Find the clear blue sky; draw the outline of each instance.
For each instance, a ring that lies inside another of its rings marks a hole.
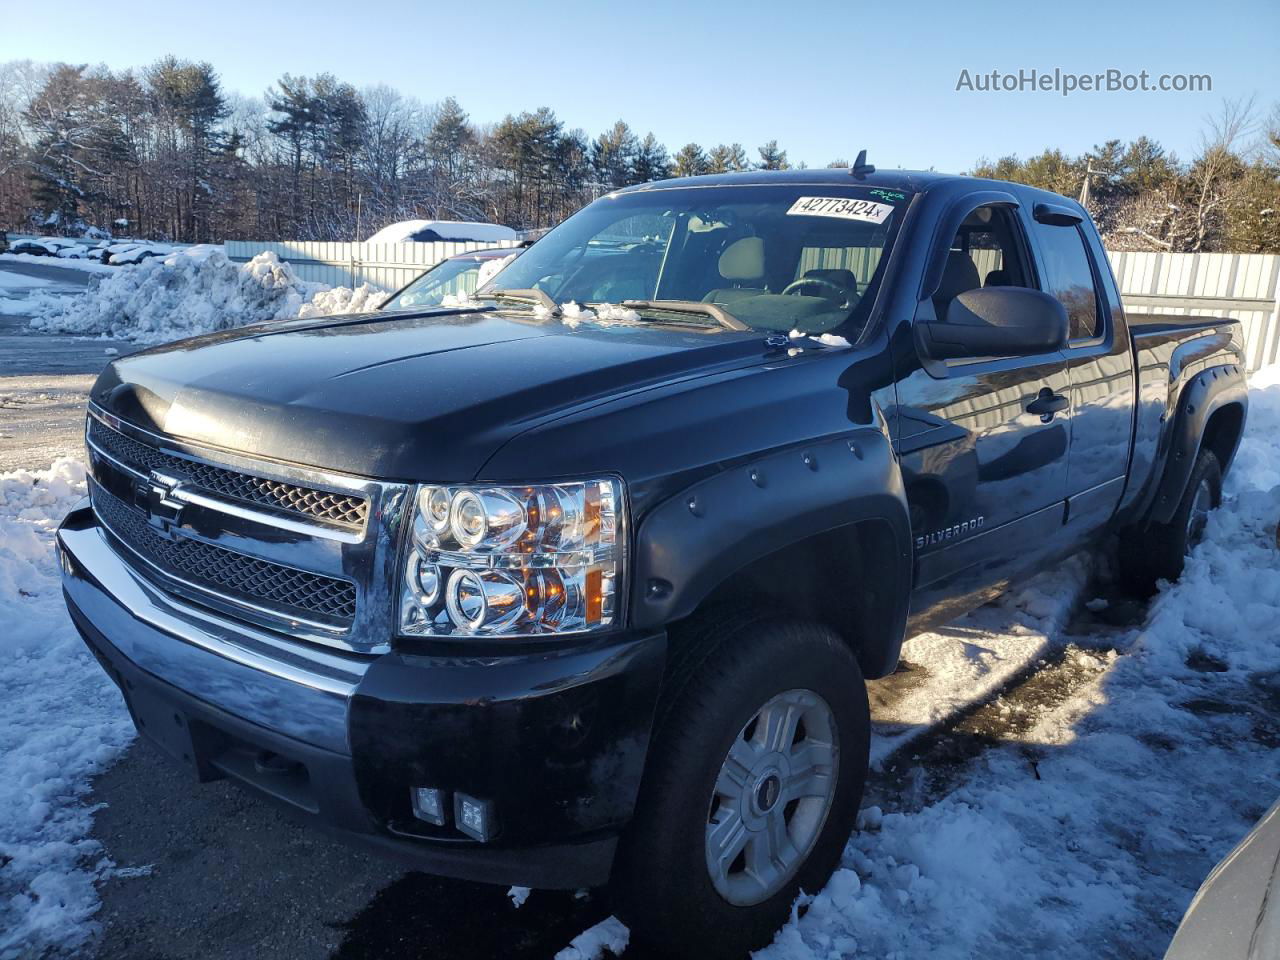
[[[1226,99],[1256,95],[1263,113],[1280,99],[1280,4],[1273,0],[1169,0],[1051,3],[1017,0],[869,4],[853,0],[608,3],[581,0],[424,3],[405,0],[109,3],[66,0],[58,5],[0,0],[0,58],[139,66],[167,53],[214,63],[226,88],[257,96],[282,73],[330,72],[358,87],[382,82],[428,102],[454,94],[477,122],[493,122],[510,112],[550,105],[565,123],[594,135],[621,117],[641,133],[651,130],[673,151],[686,142],[740,141],[750,150],[775,137],[795,161],[819,165],[865,148],[880,165],[960,171],[982,156],[1027,155],[1053,144],[1076,154],[1109,137],[1153,136],[1185,157],[1194,152],[1205,117]],[[1056,68],[1076,72],[1210,73],[1214,89],[1208,93],[956,93],[961,69],[973,73]]]

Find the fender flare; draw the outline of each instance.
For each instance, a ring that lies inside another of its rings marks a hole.
[[[632,624],[638,628],[657,627],[687,617],[722,583],[760,559],[821,534],[844,529],[856,536],[856,527],[871,520],[887,524],[892,532],[893,555],[873,558],[888,587],[878,595],[877,606],[884,603],[889,625],[876,636],[859,637],[859,657],[868,675],[882,675],[893,669],[903,639],[910,600],[912,561],[909,515],[901,475],[889,439],[879,430],[868,427],[834,438],[782,449],[736,464],[698,482],[658,505],[643,518],[637,530],[631,597]]]
[[[1149,522],[1167,524],[1172,518],[1185,491],[1203,440],[1206,425],[1214,413],[1228,404],[1239,403],[1247,412],[1248,394],[1245,377],[1237,364],[1224,364],[1204,369],[1184,386],[1179,397],[1162,473],[1149,514]],[[1224,472],[1229,463],[1222,463]]]

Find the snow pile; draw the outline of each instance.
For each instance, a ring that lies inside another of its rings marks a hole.
[[[641,324],[642,319],[636,311],[619,305],[605,302],[596,305],[594,309],[580,305],[573,300],[561,305],[560,309],[562,323],[572,329],[587,321],[597,326],[628,326]]]
[[[511,900],[515,908],[520,908],[525,903],[532,891],[531,888],[522,886],[512,886],[508,891],[508,896]]]
[[[1191,556],[1184,577],[1154,600],[1146,625],[1123,636],[1115,651],[1076,651],[1075,657],[1094,660],[1098,675],[1062,704],[1043,713],[1025,737],[982,753],[947,796],[917,810],[863,811],[863,830],[852,837],[841,870],[759,957],[778,960],[840,956],[927,956],[938,958],[1053,956],[1057,958],[1160,955],[1201,879],[1275,799],[1280,786],[1280,643],[1280,566],[1275,537],[1280,504],[1280,371],[1255,377],[1247,436],[1228,483],[1229,499],[1210,519],[1206,540]]]
[[[365,283],[356,288],[340,287],[322,289],[312,295],[310,299],[299,307],[296,315],[301,318],[323,317],[341,314],[371,312],[380,308],[387,298],[387,292],[378,287]]]
[[[301,280],[287,262],[283,262],[272,252],[263,252],[244,264],[232,263],[219,247],[204,245],[116,270],[108,277],[92,277],[85,293],[72,297],[57,297],[33,293],[29,299],[32,328],[52,332],[105,335],[145,343],[157,343],[252,323],[371,310],[380,304],[386,293],[366,283],[355,289],[337,288]]]
[[[133,729],[118,692],[82,643],[67,618],[53,544],[55,524],[85,492],[84,470],[75,460],[58,460],[49,471],[0,473],[0,695],[5,723],[0,724],[0,958],[39,956],[54,948],[75,950],[95,933],[91,918],[99,906],[93,882],[112,868],[97,842],[89,839],[93,809],[85,803],[90,777],[106,768],[132,739]]]
[[[580,934],[572,940],[569,946],[559,951],[555,956],[555,960],[601,960],[608,954],[615,956],[622,956],[630,938],[630,930],[615,917],[609,917]]]

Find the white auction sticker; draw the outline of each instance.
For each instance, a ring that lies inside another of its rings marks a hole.
[[[799,197],[788,211],[786,215],[798,215],[832,217],[876,223],[883,223],[895,209],[890,205],[864,200],[848,198],[814,197]]]

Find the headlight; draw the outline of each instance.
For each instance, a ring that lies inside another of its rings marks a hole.
[[[456,486],[422,485],[416,494],[400,593],[400,633],[407,636],[543,636],[605,629],[615,624],[621,574],[624,503],[621,483],[613,478],[580,482],[516,486]]]

